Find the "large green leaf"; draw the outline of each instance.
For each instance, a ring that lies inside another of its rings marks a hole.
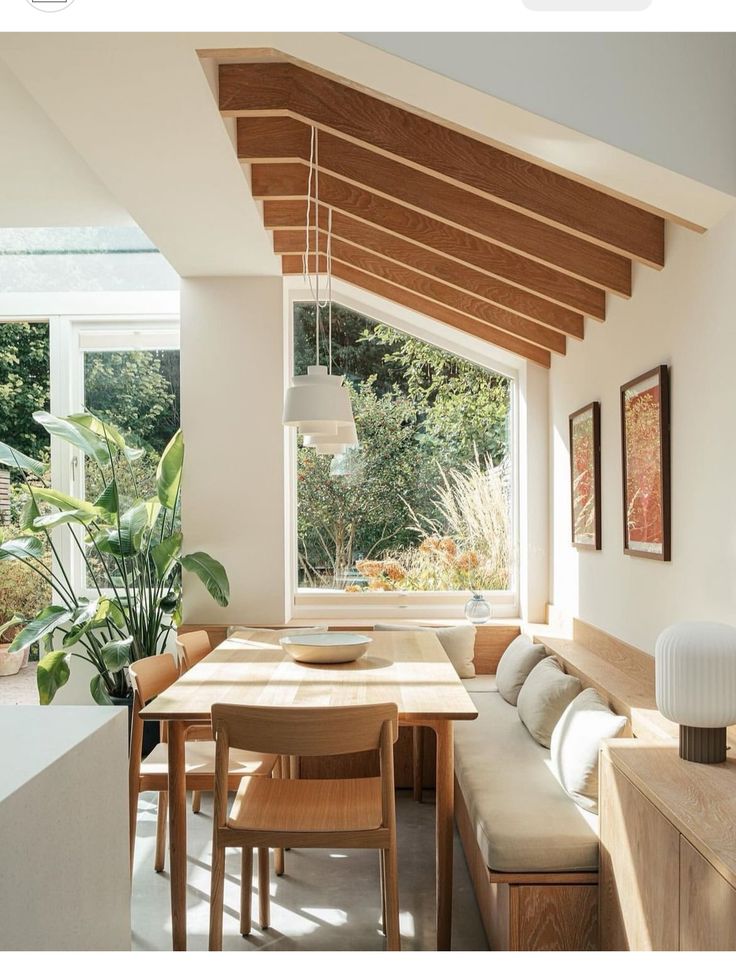
[[[130,663],[132,644],[132,638],[105,643],[101,648],[100,653],[106,667],[113,672],[120,671]]]
[[[87,525],[96,517],[79,510],[71,510],[69,511],[61,511],[39,516],[34,520],[32,526],[33,530],[41,530],[45,531],[54,529],[60,525],[65,524],[77,523]]]
[[[29,646],[35,642],[40,641],[49,636],[59,627],[72,619],[73,613],[64,607],[52,604],[39,613],[16,637],[10,647],[10,652],[19,651]]]
[[[183,568],[198,577],[214,600],[222,607],[229,605],[229,581],[225,570],[221,563],[217,561],[205,552],[195,552],[188,555],[182,556],[180,560]]]
[[[90,691],[94,700],[98,705],[107,706],[111,706],[113,703],[105,686],[103,678],[99,675],[95,675],[90,681]]]
[[[3,543],[0,547],[0,562],[13,559],[20,560],[39,559],[43,557],[44,551],[44,545],[37,537],[31,536],[22,536]]]
[[[109,484],[95,501],[93,505],[110,515],[118,514],[119,509],[119,495],[117,483],[114,479]]]
[[[40,516],[40,509],[34,496],[30,496],[24,505],[20,514],[19,523],[21,531],[28,531],[32,529],[34,520]]]
[[[182,544],[182,536],[181,532],[177,532],[153,547],[151,553],[158,577],[163,581],[170,573],[179,558]]]
[[[106,549],[95,537],[95,541],[102,550],[106,550],[119,557],[131,557],[139,552],[145,530],[150,527],[151,507],[148,502],[138,501],[120,517],[118,525],[108,527],[104,530]]]
[[[67,683],[70,674],[69,661],[69,654],[64,651],[51,651],[39,661],[36,675],[40,704],[47,705],[51,703],[57,691]]]
[[[184,443],[182,433],[180,429],[171,439],[161,457],[157,471],[157,488],[158,498],[162,506],[171,509],[175,509],[177,496],[180,487],[184,456]]]
[[[109,423],[104,421],[89,413],[69,415],[68,420],[89,430],[118,449],[129,461],[137,460],[145,454],[145,449],[130,448],[119,430]]]
[[[79,511],[92,518],[99,517],[102,513],[102,509],[89,502],[74,497],[66,493],[53,489],[35,487],[31,489],[37,502],[48,504],[63,511]]]
[[[22,624],[23,625],[27,624],[30,619],[18,614],[14,614],[9,620],[0,626],[0,643],[5,633],[5,632],[12,628]]]
[[[13,468],[17,468],[31,473],[39,477],[41,477],[47,467],[41,462],[25,455],[13,448],[3,442],[0,442],[0,464]]]
[[[90,429],[68,417],[59,417],[44,411],[38,411],[33,414],[34,420],[46,429],[48,433],[65,441],[82,451],[99,465],[110,464],[110,453],[107,443]]]

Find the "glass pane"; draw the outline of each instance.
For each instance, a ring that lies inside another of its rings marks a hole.
[[[360,446],[332,459],[298,443],[298,583],[301,588],[342,589],[349,591],[431,591],[508,589],[511,585],[510,434],[511,380],[335,304],[333,308],[333,373],[344,374],[350,389]],[[313,304],[298,304],[294,320],[294,373],[304,374],[308,365],[315,363],[315,310]],[[326,309],[321,319],[320,362],[328,363]]]
[[[179,284],[178,275],[138,226],[109,228],[0,228],[0,292],[101,291],[142,290],[178,290]]]
[[[84,386],[85,408],[118,429],[131,447],[142,449],[143,455],[129,463],[125,458],[116,459],[116,476],[123,510],[137,498],[149,499],[156,493],[156,469],[160,455],[180,424],[180,371],[178,350],[155,351],[106,351],[84,352]],[[110,471],[104,473],[88,458],[85,464],[85,499],[94,502],[110,480]],[[109,587],[111,571],[104,568],[102,559],[94,558],[94,570],[100,587]]]

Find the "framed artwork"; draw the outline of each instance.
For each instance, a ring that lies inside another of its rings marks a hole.
[[[593,402],[571,414],[569,418],[571,485],[572,545],[579,548],[601,550],[601,467],[600,444],[600,402]]]
[[[670,403],[668,366],[662,365],[621,386],[621,410],[624,522],[624,550],[626,554],[666,561],[671,559],[670,516]]]

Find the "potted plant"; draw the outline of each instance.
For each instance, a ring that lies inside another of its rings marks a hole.
[[[20,651],[10,651],[11,644],[21,625],[26,620],[18,616],[14,616],[11,620],[0,626],[0,676],[8,676],[17,674],[28,663],[29,647]]]
[[[181,623],[182,569],[195,574],[218,604],[225,607],[229,601],[229,585],[224,566],[204,552],[182,553],[182,535],[179,518],[184,446],[181,430],[172,437],[158,463],[155,496],[147,498],[139,496],[132,465],[144,452],[129,446],[117,429],[88,412],[61,418],[40,410],[32,416],[48,433],[76,446],[100,474],[101,494],[91,503],[48,487],[42,480],[44,465],[0,442],[0,462],[20,472],[29,497],[21,520],[21,535],[0,545],[0,563],[24,564],[53,588],[53,601],[31,618],[18,619],[23,626],[9,647],[9,654],[21,653],[38,641],[41,653],[37,675],[40,704],[49,704],[69,678],[71,657],[81,658],[95,668],[89,689],[97,704],[131,703],[131,692],[127,666],[136,660],[163,652],[170,632]],[[88,596],[79,596],[55,546],[52,531],[65,526],[95,591]],[[133,495],[124,494],[123,473],[132,479]],[[55,560],[50,566],[44,559],[47,546]]]

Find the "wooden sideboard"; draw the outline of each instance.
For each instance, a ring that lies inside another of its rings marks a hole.
[[[600,776],[600,921],[602,950],[736,950],[736,757],[717,765],[700,765],[680,760],[676,743],[652,743],[637,739],[608,741],[602,750]]]

